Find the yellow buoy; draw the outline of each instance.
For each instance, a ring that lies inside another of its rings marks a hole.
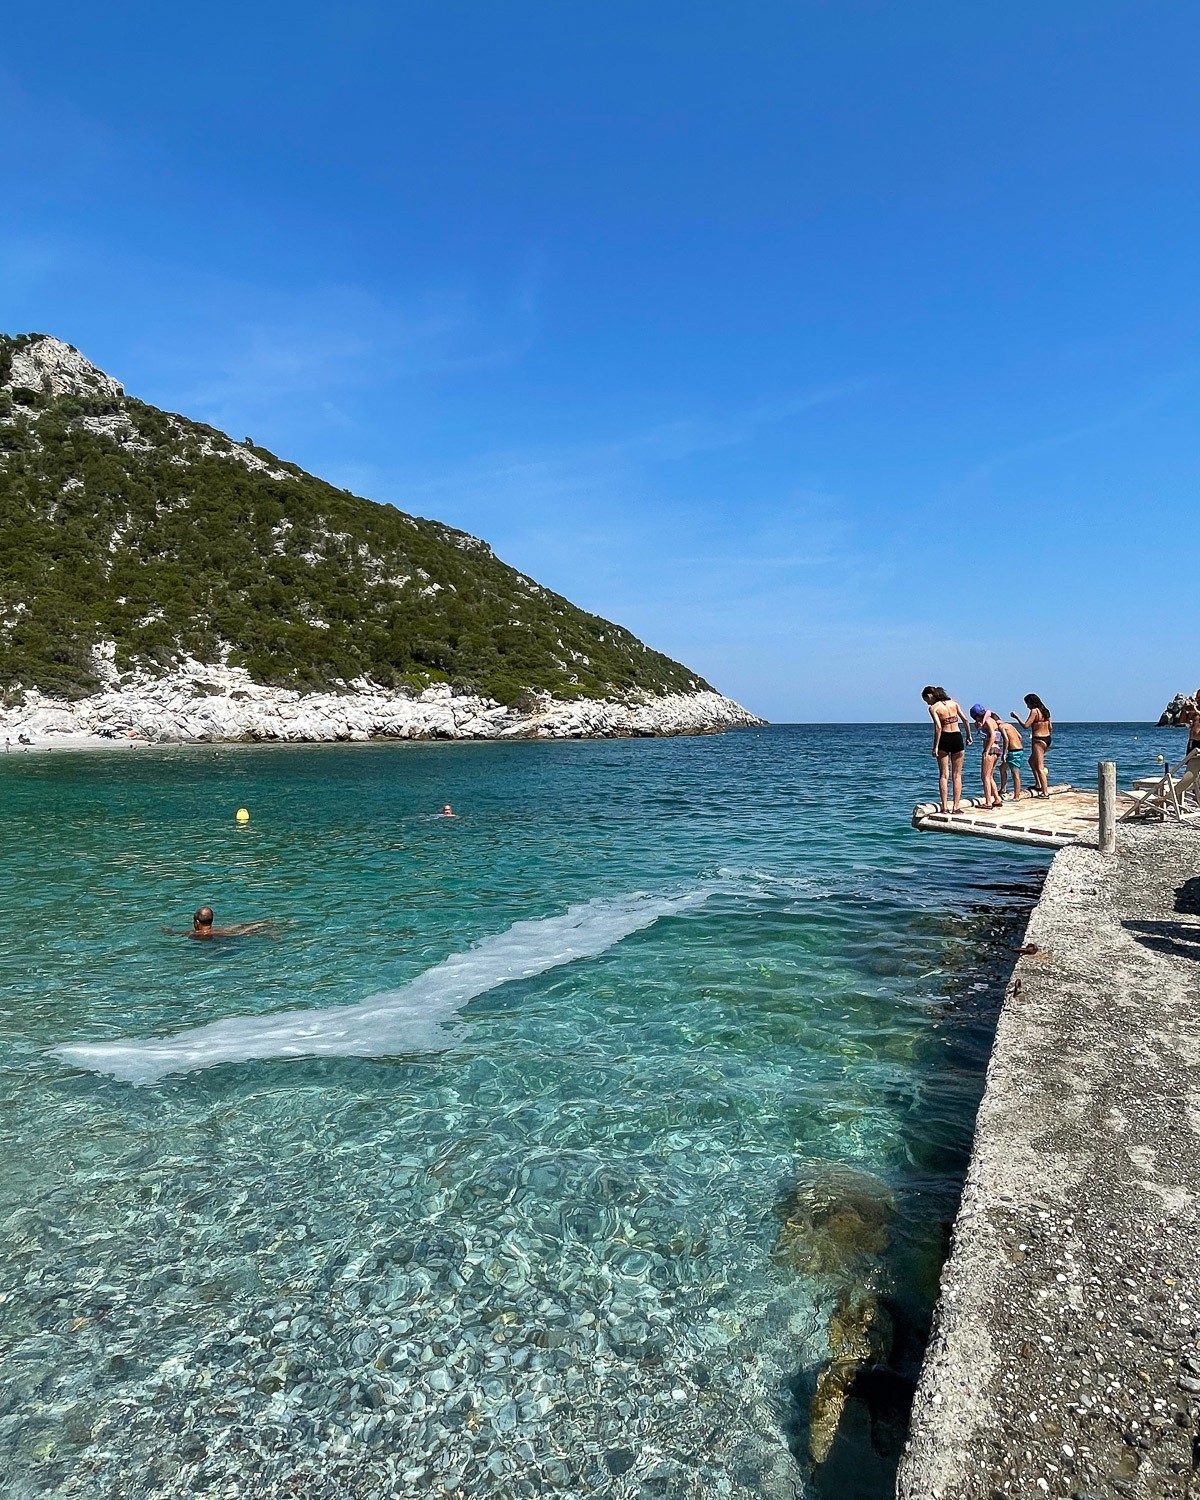
[[[247,809],[243,807],[237,810],[236,815],[236,821],[239,823],[247,823],[250,819],[250,815]]]

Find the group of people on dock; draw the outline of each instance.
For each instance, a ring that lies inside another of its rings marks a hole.
[[[1038,695],[1030,693],[1023,696],[1027,711],[1024,717],[1013,711],[1007,721],[979,702],[971,706],[969,717],[943,687],[929,685],[920,694],[928,709],[934,726],[933,753],[939,768],[940,810],[944,813],[962,813],[962,774],[966,747],[972,744],[975,731],[984,736],[981,766],[984,809],[1003,806],[1011,776],[1013,802],[1021,798],[1021,768],[1026,757],[1022,728],[1030,731],[1029,769],[1035,785],[1026,795],[1043,798],[1050,792],[1045,758],[1052,745],[1053,726],[1050,711]]]

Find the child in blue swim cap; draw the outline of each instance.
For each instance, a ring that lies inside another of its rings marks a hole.
[[[1003,806],[1003,797],[997,785],[995,774],[1002,755],[1004,740],[998,716],[982,704],[976,702],[971,709],[971,716],[977,728],[983,731],[985,735],[981,761],[981,775],[984,798],[984,810]]]

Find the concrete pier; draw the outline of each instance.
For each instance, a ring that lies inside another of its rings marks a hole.
[[[960,814],[939,812],[937,803],[918,804],[913,810],[912,823],[920,831],[952,834],[1053,849],[1058,849],[1081,840],[1095,842],[1100,819],[1097,793],[1065,785],[1051,787],[1046,799],[1025,796],[1019,803],[1010,800],[998,808],[984,809],[981,799],[969,800]],[[1115,794],[1113,810],[1118,818],[1134,805],[1132,794]]]
[[[902,1500],[1041,1500],[1048,1497],[1200,1500],[1200,829],[1193,825],[1120,826],[1115,856],[1078,843],[1057,854],[1034,914],[1004,1002],[966,1183],[896,1491]]]

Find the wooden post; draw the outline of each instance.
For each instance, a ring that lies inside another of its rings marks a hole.
[[[1116,849],[1116,833],[1115,829],[1117,797],[1116,780],[1116,763],[1111,761],[1103,761],[1098,763],[1099,816],[1098,843],[1099,851],[1106,854],[1114,853]]]

